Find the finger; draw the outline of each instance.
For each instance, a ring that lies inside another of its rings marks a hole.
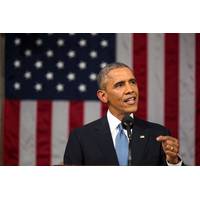
[[[161,135],[157,137],[156,140],[162,142],[167,141],[165,140],[170,140],[175,142],[178,140],[176,138],[169,136],[163,136]]]
[[[161,135],[157,137],[156,140],[161,142],[162,140],[163,142],[165,138],[166,137]]]
[[[165,146],[169,145],[174,147],[179,148],[179,144],[178,140],[174,141],[170,140],[167,140],[161,143]]]
[[[179,143],[178,145],[178,141],[167,140],[161,143],[165,144],[163,145],[167,145],[174,146],[178,147]]]
[[[168,136],[163,136],[161,135],[157,137],[156,140],[162,142],[166,141],[168,138]]]
[[[168,151],[175,153],[178,153],[178,147],[176,146],[167,145],[163,147],[163,149],[165,152]]]
[[[163,142],[165,145],[169,145],[173,146],[175,144],[174,141],[170,140],[167,140]]]

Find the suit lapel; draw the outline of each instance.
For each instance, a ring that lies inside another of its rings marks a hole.
[[[100,122],[95,128],[96,137],[96,141],[104,157],[110,164],[111,165],[119,165],[117,157],[114,146],[110,130],[108,122],[106,117],[103,117],[100,121]]]
[[[133,136],[132,149],[132,153],[133,165],[137,165],[142,162],[141,161],[146,150],[146,146],[148,142],[149,138],[149,135],[145,133],[145,128],[139,123],[139,119],[136,118],[135,121],[133,129]]]

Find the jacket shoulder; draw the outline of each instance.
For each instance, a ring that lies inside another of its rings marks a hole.
[[[78,134],[81,133],[89,133],[93,130],[103,126],[105,126],[105,125],[107,122],[107,117],[105,116],[101,118],[96,120],[84,125],[81,127],[76,128],[71,132],[74,133]]]
[[[135,123],[140,127],[141,127],[146,130],[153,130],[154,132],[163,133],[161,134],[171,135],[169,129],[164,126],[160,124],[148,121],[135,117]]]

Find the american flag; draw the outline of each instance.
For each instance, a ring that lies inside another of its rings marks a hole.
[[[4,165],[58,165],[62,163],[64,151],[70,131],[104,115],[107,108],[97,100],[96,95],[97,86],[96,81],[97,72],[108,63],[116,61],[122,62],[134,68],[140,92],[139,110],[136,115],[144,119],[165,125],[171,130],[173,136],[177,137],[180,142],[180,154],[186,164],[193,165],[200,165],[200,87],[199,83],[200,77],[200,34],[177,34],[173,33],[167,34],[154,33],[146,34],[139,33],[135,34],[74,34],[6,34],[5,57],[5,91],[4,114],[4,134],[3,157]]]

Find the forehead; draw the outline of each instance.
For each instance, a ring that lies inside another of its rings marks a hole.
[[[122,79],[122,80],[124,79],[135,78],[133,70],[132,70],[128,68],[124,67],[122,68],[117,68],[113,69],[108,72],[107,77],[109,79]]]

